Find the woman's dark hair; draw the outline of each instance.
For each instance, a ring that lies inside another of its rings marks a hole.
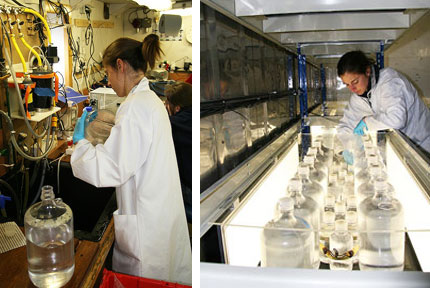
[[[337,68],[338,76],[341,76],[348,72],[349,73],[365,74],[366,72],[367,67],[371,66],[373,65],[373,61],[365,56],[365,55],[362,51],[356,50],[358,51],[351,51],[343,55],[339,61],[337,65]]]
[[[182,108],[187,107],[191,107],[192,105],[192,87],[193,86],[188,83],[184,82],[176,82],[176,83],[169,85],[167,85],[165,91],[165,95],[167,99],[174,107],[179,106]]]
[[[156,61],[163,52],[160,47],[159,37],[154,34],[150,34],[144,38],[143,42],[138,41],[130,38],[120,38],[111,43],[105,50],[103,56],[103,66],[110,66],[116,69],[117,65],[116,64],[117,59],[121,59],[131,65],[134,70],[142,70],[145,74],[149,65],[151,70],[154,66]]]

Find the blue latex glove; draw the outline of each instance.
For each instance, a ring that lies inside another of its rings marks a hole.
[[[85,138],[85,120],[87,116],[88,112],[86,109],[85,109],[81,116],[78,120],[75,126],[75,128],[73,136],[73,143],[75,144],[79,141]]]
[[[353,158],[353,154],[348,150],[344,150],[342,153],[343,157],[345,161],[348,165],[353,165],[354,161]]]
[[[364,134],[364,130],[365,128],[367,132],[368,130],[368,128],[366,124],[363,120],[363,118],[357,125],[354,129],[353,133],[357,135],[359,135],[363,136]]]

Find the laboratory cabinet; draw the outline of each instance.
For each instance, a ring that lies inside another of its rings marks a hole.
[[[360,271],[358,261],[354,262],[353,271],[330,270],[330,265],[321,262],[318,269],[306,269],[271,267],[261,267],[262,253],[262,232],[266,223],[274,218],[276,204],[279,198],[286,196],[286,190],[290,179],[296,175],[299,164],[316,139],[322,140],[323,148],[333,154],[333,159],[343,161],[342,152],[345,148],[337,142],[336,126],[340,117],[320,116],[312,116],[307,119],[310,126],[310,133],[301,133],[300,123],[291,127],[205,191],[201,196],[200,211],[200,250],[201,258],[200,269],[201,287],[271,287],[279,287],[279,285],[300,285],[300,287],[346,287],[360,287],[364,285],[372,287],[430,287],[430,255],[428,251],[430,240],[430,160],[409,140],[397,130],[378,131],[367,135],[384,167],[389,183],[395,188],[394,197],[402,204],[404,227],[384,231],[390,234],[391,245],[398,234],[404,236],[404,262],[401,271]],[[359,238],[368,237],[369,242],[378,241],[368,230],[363,231],[356,227]],[[322,228],[312,230],[320,233]],[[358,241],[358,256],[361,247]]]

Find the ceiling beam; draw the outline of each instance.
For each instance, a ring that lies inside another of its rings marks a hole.
[[[347,52],[355,50],[360,50],[366,53],[375,53],[380,51],[380,44],[377,42],[372,43],[366,42],[368,43],[353,43],[347,44],[331,43],[323,43],[319,45],[301,46],[301,52],[302,54],[311,56],[316,55],[342,55]],[[332,46],[331,44],[336,44]]]
[[[409,15],[399,12],[382,12],[380,13],[331,13],[309,14],[299,15],[277,16],[269,17],[263,21],[263,30],[265,33],[294,32],[307,31],[330,30],[343,30],[366,29],[394,29],[409,28]]]
[[[381,30],[357,30],[335,31],[302,32],[292,33],[280,33],[280,40],[282,44],[297,43],[324,42],[345,41],[354,41],[377,40],[395,40],[406,30],[402,29],[383,29]]]
[[[301,13],[320,12],[350,11],[375,10],[415,9],[430,8],[430,1],[426,0],[363,0],[359,1],[343,0],[307,0],[303,1],[287,0],[235,0],[235,12],[236,16],[253,16],[262,15],[285,14]]]

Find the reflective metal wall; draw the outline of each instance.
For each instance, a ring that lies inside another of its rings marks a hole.
[[[298,83],[297,60],[295,55],[211,8],[201,3],[200,18],[200,34],[201,60],[200,83],[201,87],[200,104],[201,110],[200,133],[200,160],[201,192],[239,165],[244,160],[282,131],[290,123],[300,115],[299,111],[297,87]],[[307,74],[309,90],[308,94],[309,108],[321,101],[319,68],[309,65]]]

